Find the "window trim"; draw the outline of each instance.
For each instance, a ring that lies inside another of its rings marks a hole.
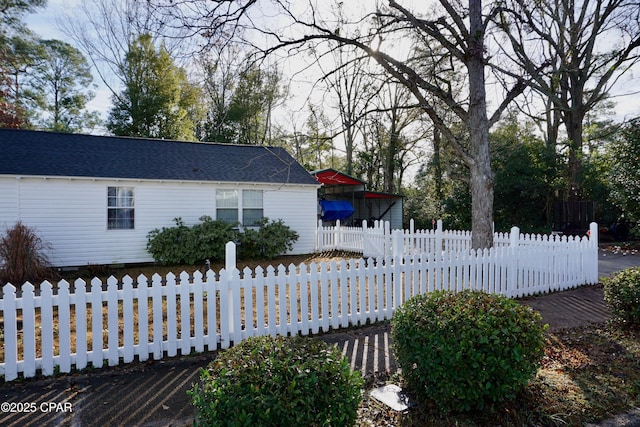
[[[242,222],[243,226],[248,227],[256,227],[257,222],[264,218],[264,190],[250,189],[242,189]],[[245,216],[248,211],[257,211],[261,211],[260,217],[255,220],[252,224],[245,224]],[[245,191],[247,194],[251,192],[260,194],[260,206],[257,206],[257,204],[253,205],[253,203],[244,203],[247,202],[251,202],[254,200],[250,198],[245,199]]]
[[[107,218],[106,222],[107,230],[135,230],[135,188],[131,186],[107,186]],[[112,219],[112,213],[124,213],[123,217],[119,217],[119,215]],[[115,190],[115,194],[111,196],[111,189]],[[119,191],[123,191],[123,194],[118,194]],[[115,200],[115,205],[110,204]],[[125,204],[121,205],[124,200]]]
[[[235,211],[236,217],[235,223],[239,223],[243,227],[256,227],[256,223],[249,225],[245,224],[245,211],[254,210],[261,210],[262,212],[260,219],[264,218],[264,189],[234,188],[216,188],[216,207],[215,205],[216,212],[216,219],[219,220],[228,221],[219,215],[220,212],[226,210],[231,210]],[[235,207],[220,206],[220,202],[225,199],[220,199],[222,192],[235,192],[236,196],[235,201]],[[245,200],[245,192],[258,192],[261,194],[260,198],[261,206],[257,206],[257,203],[251,203],[250,199]]]

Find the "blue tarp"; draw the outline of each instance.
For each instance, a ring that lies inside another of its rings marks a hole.
[[[320,204],[322,209],[322,219],[326,221],[343,220],[348,218],[353,215],[354,209],[350,202],[345,200],[320,200]]]

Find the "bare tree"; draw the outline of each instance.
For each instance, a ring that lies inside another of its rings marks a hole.
[[[586,115],[606,98],[611,89],[623,74],[640,61],[640,8],[636,0],[599,0],[595,1],[557,0],[547,0],[533,3],[522,0],[508,0],[504,5],[499,22],[510,42],[509,54],[515,63],[531,76],[531,87],[546,99],[548,138],[555,143],[558,133],[558,117],[562,122],[567,132],[568,144],[568,199],[579,199],[582,193],[581,175],[583,144],[583,127]]]
[[[449,0],[440,0],[431,7],[422,5],[409,8],[394,0],[390,0],[386,6],[363,3],[347,13],[337,15],[354,17],[347,21],[336,19],[336,13],[325,14],[319,9],[328,7],[314,2],[290,2],[283,0],[274,0],[262,3],[257,0],[208,2],[203,0],[167,1],[160,5],[180,9],[180,17],[189,28],[199,27],[198,33],[209,36],[216,41],[224,35],[237,34],[242,29],[242,40],[267,54],[284,52],[288,55],[305,51],[328,52],[346,46],[353,47],[376,62],[383,71],[412,93],[423,113],[427,115],[470,170],[470,183],[472,198],[472,247],[477,248],[490,247],[493,241],[493,175],[489,150],[489,130],[512,99],[522,92],[525,86],[521,79],[515,79],[489,117],[487,110],[485,72],[491,69],[491,60],[485,40],[493,22],[494,8],[483,10],[482,0],[469,0],[467,5]],[[419,40],[425,47],[434,42],[443,47],[449,62],[466,71],[467,91],[455,93],[446,82],[424,73],[419,66],[419,52],[400,48],[401,40]],[[432,99],[437,99],[458,117],[463,126],[460,131],[450,128],[434,104]],[[332,10],[354,6],[340,2]]]
[[[159,17],[149,3],[132,0],[87,0],[82,2],[69,14],[58,19],[58,25],[65,34],[71,38],[88,59],[104,84],[116,99],[119,95],[119,85],[126,86],[125,59],[132,44],[143,34],[149,34],[156,40],[161,40],[163,48],[175,59],[179,59],[184,52],[187,30],[171,27],[163,20],[167,17]]]
[[[377,82],[372,77],[367,65],[368,58],[348,47],[340,47],[333,51],[334,63],[333,69],[325,73],[323,78],[328,88],[337,98],[337,106],[345,148],[346,164],[345,172],[350,175],[353,173],[354,154],[361,127],[357,124],[365,115],[378,86]]]

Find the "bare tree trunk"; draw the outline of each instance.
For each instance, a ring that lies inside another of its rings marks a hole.
[[[441,160],[441,134],[439,130],[434,127],[433,132],[433,148],[434,152],[432,161],[434,166],[434,180],[436,200],[438,201],[438,214],[441,215],[440,208],[443,203],[444,198],[443,193],[443,172]]]
[[[580,200],[582,196],[582,163],[583,133],[583,124],[584,114],[580,113],[581,107],[573,105],[567,114],[566,123],[567,134],[569,142],[568,159],[568,169],[569,173],[568,182],[568,200],[573,201]]]
[[[472,203],[472,248],[490,248],[493,244],[493,216],[494,184],[489,145],[489,122],[487,116],[485,78],[484,39],[482,17],[482,0],[469,0],[470,33],[472,37],[469,50],[470,57],[466,65],[468,70],[470,97],[470,102],[468,112],[469,117],[470,157],[468,164],[470,171],[470,183]]]

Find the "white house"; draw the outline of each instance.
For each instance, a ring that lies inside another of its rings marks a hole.
[[[259,218],[281,219],[300,235],[292,252],[298,254],[314,252],[315,247],[318,182],[282,148],[259,146],[201,143],[57,133],[36,131],[0,129],[0,234],[19,221],[35,230],[42,239],[51,245],[50,259],[56,267],[153,261],[146,250],[147,234],[151,229],[174,226],[174,218],[180,217],[188,225],[194,225],[204,215],[248,225]]]

